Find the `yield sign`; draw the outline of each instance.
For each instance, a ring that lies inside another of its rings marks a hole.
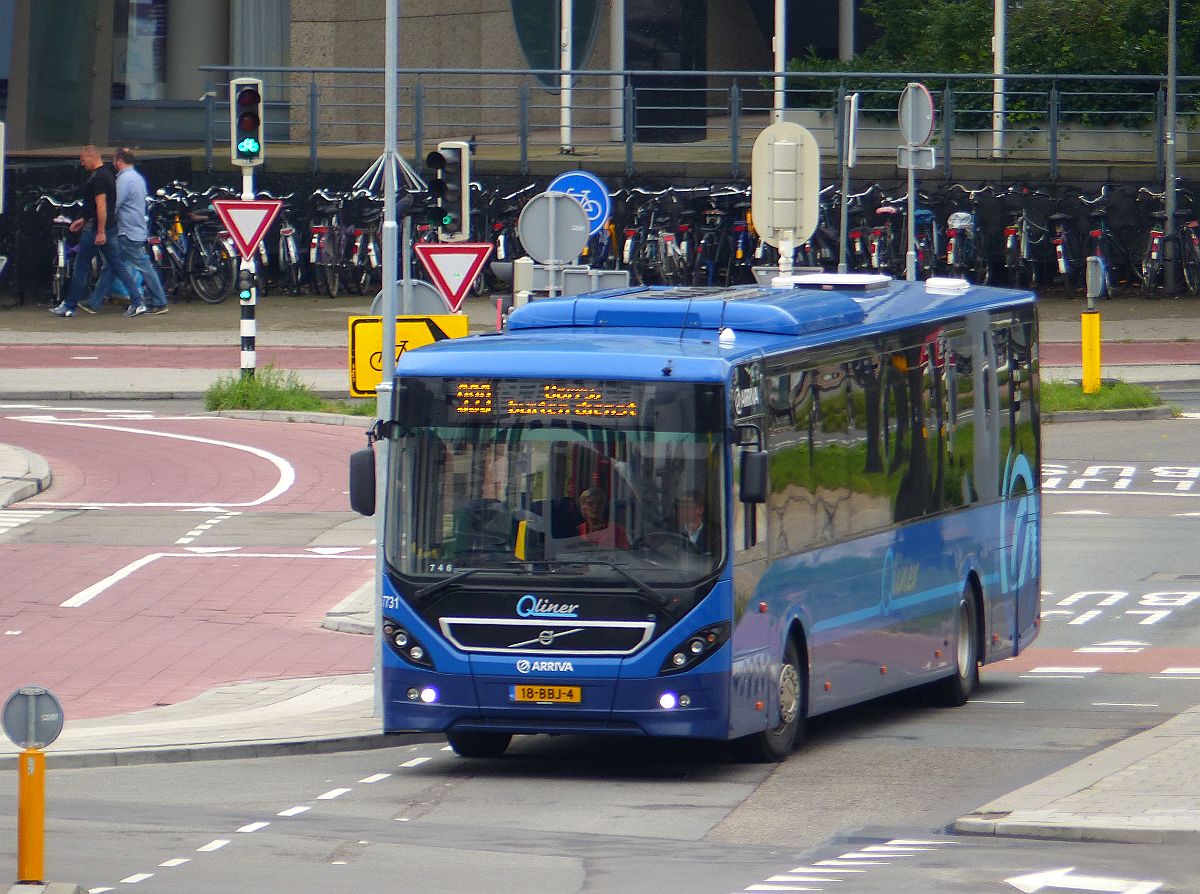
[[[277,199],[263,200],[220,199],[212,201],[213,207],[233,239],[244,259],[251,259],[261,240],[271,225],[281,209],[283,202]]]
[[[467,292],[481,271],[492,250],[491,243],[421,243],[413,247],[429,273],[434,284],[445,299],[450,312],[458,312]]]

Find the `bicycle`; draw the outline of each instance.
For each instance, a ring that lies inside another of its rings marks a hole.
[[[65,298],[73,269],[73,263],[78,244],[78,236],[70,232],[70,225],[82,208],[81,200],[65,201],[50,195],[43,195],[36,200],[35,209],[38,213],[54,213],[50,225],[53,248],[49,292],[55,306]]]
[[[1005,262],[1010,286],[1033,289],[1042,283],[1045,277],[1042,260],[1039,254],[1045,244],[1049,229],[1036,223],[1030,215],[1028,204],[1031,196],[1049,198],[1048,194],[1022,186],[1011,186],[1006,194],[1010,196],[1019,196],[1021,204],[1013,219],[1004,228],[1005,248]]]
[[[1080,240],[1073,225],[1073,216],[1067,212],[1058,211],[1047,216],[1047,223],[1051,231],[1051,241],[1054,251],[1057,274],[1062,284],[1070,289],[1078,288],[1082,282],[1084,265]],[[1061,206],[1062,200],[1057,202]]]
[[[962,191],[971,209],[953,211],[947,217],[946,240],[946,268],[950,275],[966,279],[975,284],[987,284],[990,280],[990,267],[987,235],[982,225],[979,211],[981,195],[992,193],[992,188],[986,184],[975,189],[969,189],[959,184],[953,184],[949,189]]]
[[[1100,259],[1105,296],[1111,297],[1119,288],[1121,283],[1119,270],[1131,271],[1133,266],[1128,250],[1116,239],[1109,228],[1107,203],[1109,188],[1106,183],[1095,197],[1089,197],[1081,194],[1079,198],[1082,204],[1089,208],[1088,255]]]
[[[1152,224],[1137,255],[1136,264],[1141,276],[1143,288],[1148,291],[1154,291],[1164,279],[1164,268],[1168,249],[1173,248],[1172,254],[1177,269],[1181,270],[1186,287],[1193,294],[1200,294],[1200,240],[1197,236],[1195,222],[1190,220],[1193,216],[1190,195],[1179,187],[1174,187],[1189,207],[1175,210],[1175,231],[1169,238],[1165,234],[1165,224],[1167,217],[1165,210],[1157,210],[1151,213]],[[1137,201],[1150,200],[1164,202],[1166,192],[1156,193],[1143,186],[1138,192]],[[1184,225],[1180,227],[1180,221],[1187,221]]]

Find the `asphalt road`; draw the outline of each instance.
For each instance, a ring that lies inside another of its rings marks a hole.
[[[778,768],[737,764],[720,745],[534,737],[519,738],[503,760],[462,760],[431,741],[376,752],[50,772],[47,862],[52,878],[79,881],[90,891],[378,891],[723,892],[818,889],[846,892],[1015,892],[1026,876],[1049,872],[1057,890],[1200,891],[1200,860],[1192,848],[982,839],[945,834],[955,817],[1167,718],[1195,701],[1196,683],[1184,670],[1200,668],[1200,572],[1195,555],[1200,469],[1192,476],[1197,419],[1131,424],[1050,425],[1045,433],[1049,491],[1045,500],[1045,622],[1040,639],[1024,657],[987,668],[977,697],[961,709],[932,709],[917,694],[885,699],[813,721],[806,744]],[[14,780],[0,784],[0,842],[13,842]],[[1068,887],[1079,877],[1108,880],[1109,888]],[[290,427],[274,444],[302,440],[301,427]],[[106,527],[79,532],[80,550]],[[297,518],[329,511],[315,506],[296,510]],[[13,859],[11,847],[0,844],[0,866]]]

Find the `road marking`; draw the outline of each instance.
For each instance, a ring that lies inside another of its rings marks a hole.
[[[159,864],[159,867],[168,868],[173,868],[190,862],[190,858],[174,858]]]
[[[1097,703],[1092,703],[1092,706],[1109,707],[1127,707],[1150,708],[1156,708],[1161,707],[1156,703],[1108,703],[1101,702]]]
[[[23,632],[19,630],[5,630],[4,635],[12,636],[19,635]]]
[[[276,499],[292,487],[296,477],[294,468],[280,456],[253,446],[204,437],[126,427],[59,419],[52,417],[9,417],[15,420],[46,424],[96,429],[177,440],[231,449],[244,452],[265,460],[275,466],[279,476],[275,485],[265,494],[251,501],[229,501],[216,508],[220,511],[232,506],[258,506]],[[107,502],[86,504],[92,506],[140,508],[206,506],[211,503],[179,502]],[[75,507],[80,503],[54,501],[32,501],[30,505],[42,506]]]
[[[973,698],[968,700],[968,703],[979,704],[1004,705],[1022,705],[1026,703],[1024,700],[998,700],[976,699]]]
[[[805,874],[820,873],[839,874],[843,873],[850,874],[861,874],[866,872],[866,870],[849,868],[842,870],[823,868],[819,868],[811,866],[805,866],[803,867],[798,867],[789,871],[792,874]],[[828,879],[832,881],[841,879]]]
[[[391,777],[392,773],[378,773],[359,780],[357,781],[362,784],[372,784]]]
[[[278,817],[290,817],[298,815],[311,809],[311,807],[306,805],[299,806],[295,806],[282,811],[276,814]]]
[[[1076,891],[1107,892],[1114,894],[1151,894],[1162,886],[1163,882],[1091,876],[1073,875],[1074,866],[1058,869],[1046,870],[1016,877],[1005,879],[1006,882],[1026,894],[1034,894],[1044,888]]]
[[[770,877],[766,880],[768,883],[777,882],[812,883],[831,882],[838,882],[842,879],[810,875],[804,875],[787,873]]]
[[[1098,666],[1081,667],[1061,666],[1043,666],[1030,669],[1029,674],[1089,674],[1099,672],[1102,668]]]
[[[335,799],[351,791],[351,788],[336,788],[317,796],[317,800],[330,800]]]
[[[1139,625],[1152,625],[1157,623],[1170,615],[1172,611],[1127,610],[1124,614],[1131,615],[1142,615],[1146,616],[1143,620],[1139,621]]]
[[[270,822],[264,821],[258,821],[260,822],[249,823],[235,830],[239,833],[252,833],[260,830],[270,825]]]
[[[743,890],[750,892],[757,891],[791,891],[808,892],[819,891],[823,889],[794,885],[768,884],[752,884]]]
[[[1080,625],[1085,624],[1103,613],[1095,609],[1083,613],[1070,621],[1069,624],[1074,625]]]
[[[1067,606],[1072,605],[1088,596],[1090,592],[1078,592],[1061,600],[1056,604],[1059,606]]]
[[[212,852],[218,850],[230,843],[229,840],[217,839],[201,847],[197,848],[197,852]]]
[[[1200,675],[1200,667],[1169,667],[1159,672],[1164,675]]]
[[[337,555],[327,556],[308,553],[262,553],[226,552],[216,553],[215,552],[186,552],[154,553],[132,562],[107,577],[77,593],[60,604],[60,607],[81,607],[111,587],[152,562],[162,558],[270,558],[352,560],[374,560],[374,555]]]
[[[124,884],[136,884],[153,877],[153,873],[138,873],[119,880],[119,883]]]
[[[88,889],[88,894],[105,894],[103,893],[115,890],[111,887],[97,887]]]
[[[839,857],[835,859],[818,861],[815,865],[822,866],[863,866],[890,865],[885,861],[851,860],[843,857]]]
[[[1092,510],[1074,510],[1072,511],[1063,511],[1055,512],[1054,515],[1067,516],[1108,516],[1112,514],[1104,511]]]
[[[404,768],[413,768],[431,760],[429,757],[418,757],[420,758],[415,758],[400,764],[399,767]]]

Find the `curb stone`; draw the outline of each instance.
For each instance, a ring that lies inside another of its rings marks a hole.
[[[16,474],[0,476],[0,508],[25,500],[42,492],[48,488],[52,480],[52,475],[49,465],[43,457],[18,447],[7,447],[13,453],[14,465],[10,470]]]
[[[1126,408],[1120,409],[1063,411],[1042,413],[1042,423],[1061,423],[1103,421],[1111,422],[1168,419],[1174,417],[1174,411],[1169,405],[1145,408]]]

